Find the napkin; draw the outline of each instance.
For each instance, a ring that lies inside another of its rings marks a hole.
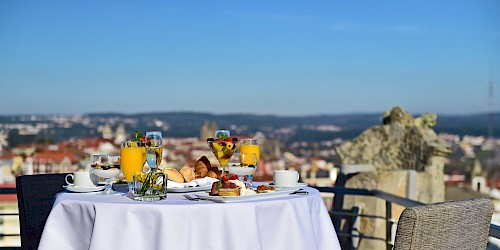
[[[185,188],[187,187],[187,183],[179,183],[174,181],[168,180],[167,181],[167,189],[170,188]]]
[[[180,188],[197,187],[210,186],[215,182],[219,180],[217,178],[205,177],[206,178],[197,179],[192,181],[188,183],[179,183],[171,180],[167,180],[167,188]]]
[[[190,187],[194,187],[198,186],[202,187],[203,186],[210,186],[215,182],[219,180],[217,178],[205,177],[204,178],[196,179],[188,183]]]

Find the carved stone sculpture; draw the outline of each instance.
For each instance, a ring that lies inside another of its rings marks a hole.
[[[336,149],[343,165],[370,164],[374,166],[375,171],[356,174],[346,182],[345,186],[351,188],[375,189],[427,203],[444,201],[444,164],[451,151],[449,147],[440,140],[432,128],[436,125],[437,116],[430,112],[415,119],[402,108],[397,106],[385,113],[381,125],[369,128],[356,138],[341,145]],[[361,206],[364,214],[385,216],[385,202],[378,198],[359,196],[346,196],[344,200],[344,209],[350,209],[353,205]],[[362,217],[360,232],[385,238],[385,221]],[[374,241],[361,241],[360,249],[385,249],[385,244]],[[393,206],[393,219],[397,220],[403,208],[398,206]]]

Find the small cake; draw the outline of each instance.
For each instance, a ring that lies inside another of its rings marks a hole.
[[[240,196],[240,188],[221,188],[218,190],[218,194],[221,196]]]

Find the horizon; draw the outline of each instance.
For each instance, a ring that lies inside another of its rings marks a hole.
[[[286,116],[334,115],[360,113],[379,114],[399,105],[412,114],[435,113],[439,115],[467,115],[481,113],[500,112],[500,91],[494,87],[490,98],[489,83],[500,85],[500,1],[492,0],[470,1],[434,1],[402,2],[393,0],[370,2],[317,1],[313,4],[299,1],[276,2],[258,1],[212,1],[166,2],[144,1],[72,1],[22,2],[7,0],[0,2],[0,79],[3,95],[0,99],[0,115],[114,113],[132,114],[154,112],[195,112],[221,114],[234,113]]]
[[[385,111],[380,112],[362,112],[340,113],[329,113],[331,114],[323,113],[313,114],[291,115],[269,114],[261,114],[244,112],[224,113],[217,113],[206,111],[175,111],[135,112],[131,113],[121,112],[106,112],[101,112],[73,113],[44,114],[36,113],[14,114],[0,114],[0,117],[30,116],[74,116],[97,115],[121,115],[125,116],[144,115],[162,114],[175,113],[175,114],[182,113],[202,114],[218,116],[244,115],[257,116],[291,117],[305,117],[328,116],[334,116],[369,115],[379,115],[382,117]],[[486,112],[464,113],[455,114],[439,113],[432,112],[414,113],[409,112],[406,110],[404,110],[414,117],[422,115],[426,113],[434,113],[438,116],[455,116],[459,117],[464,116],[486,116],[491,114],[494,116],[500,115],[500,111]]]

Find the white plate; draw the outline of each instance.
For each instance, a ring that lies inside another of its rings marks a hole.
[[[90,192],[95,192],[104,190],[105,188],[104,186],[86,187],[76,187],[72,185],[67,185],[62,187],[66,189],[67,190],[73,192],[83,193]]]
[[[297,183],[297,185],[295,186],[278,186],[271,183],[270,182],[269,186],[279,189],[293,189],[300,188],[308,186],[308,184],[306,183]]]
[[[293,192],[297,190],[295,189],[291,189],[289,190],[279,191],[263,193],[258,193],[254,195],[238,196],[211,196],[207,193],[199,194],[194,194],[201,199],[217,201],[218,202],[232,202],[237,201],[256,200],[265,199],[277,196],[283,196],[288,195]]]
[[[211,190],[212,185],[208,185],[210,186],[193,187],[179,188],[167,188],[167,193],[179,193],[190,192],[203,191],[207,191]]]

